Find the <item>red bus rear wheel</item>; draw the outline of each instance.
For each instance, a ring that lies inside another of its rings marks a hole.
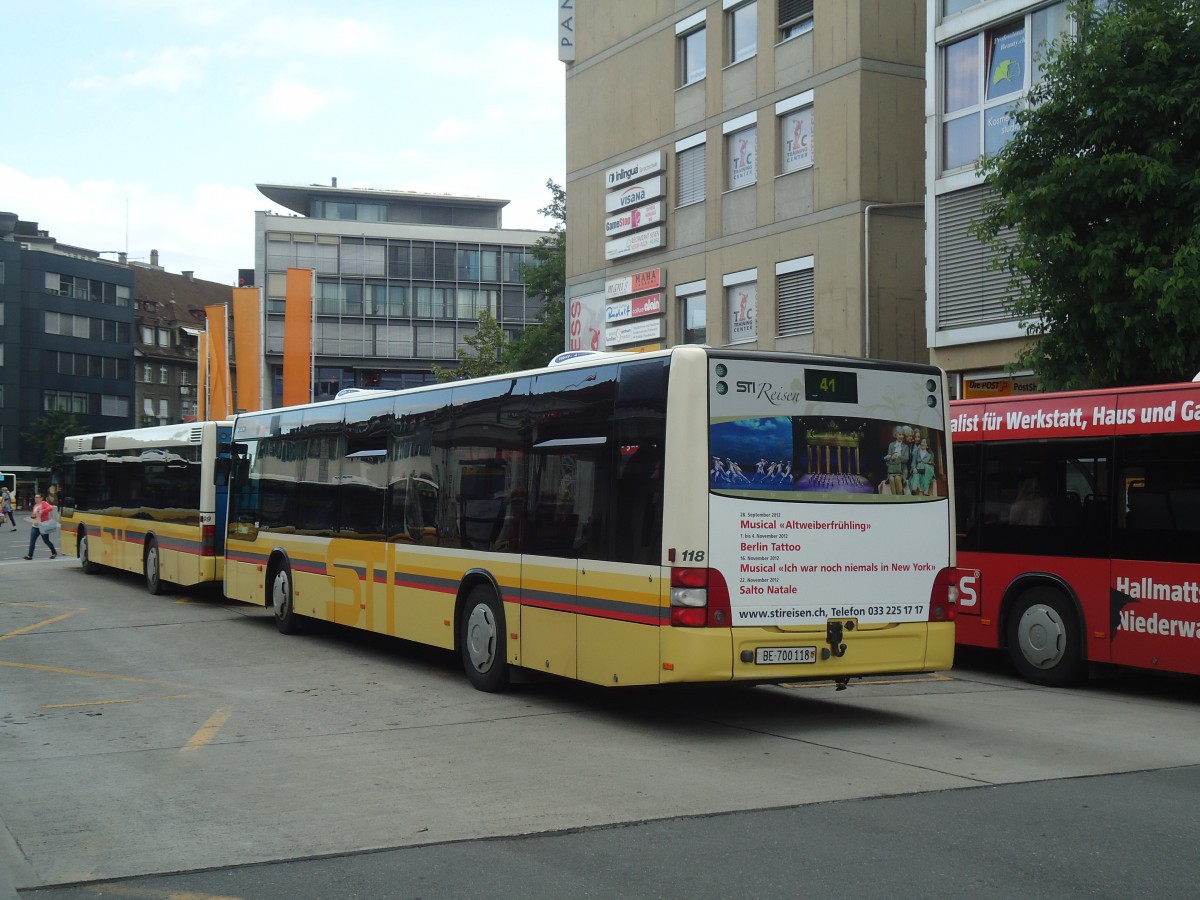
[[[1065,686],[1082,681],[1086,673],[1086,664],[1083,658],[1078,619],[1072,604],[1063,593],[1049,586],[1038,586],[1025,591],[1014,602],[1008,618],[1007,636],[1008,652],[1016,668],[1025,679],[1036,684],[1048,686]]]

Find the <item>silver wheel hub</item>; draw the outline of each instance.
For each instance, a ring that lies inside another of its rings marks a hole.
[[[1062,618],[1053,608],[1040,604],[1035,604],[1025,611],[1018,622],[1017,637],[1022,656],[1032,665],[1040,669],[1050,669],[1063,659],[1067,644],[1066,626]]]
[[[290,595],[287,575],[283,571],[276,575],[272,585],[272,601],[274,610],[277,617],[282,617],[287,615],[288,611]]]
[[[489,671],[494,661],[498,634],[496,621],[491,609],[481,603],[472,609],[468,618],[465,638],[468,656],[475,670],[482,673]]]

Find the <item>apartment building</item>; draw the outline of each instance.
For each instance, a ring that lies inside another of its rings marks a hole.
[[[1011,113],[1042,78],[1041,57],[1045,44],[1073,29],[1065,0],[1050,3],[1025,0],[928,0],[926,111],[926,170],[928,227],[926,233],[926,324],[932,361],[948,371],[957,396],[985,396],[1035,392],[1040,388],[1033,373],[1009,371],[1020,350],[1030,340],[1021,322],[1007,308],[1009,273],[992,266],[993,254],[969,232],[988,194],[988,185],[975,171],[980,155],[998,152],[1015,131]]]

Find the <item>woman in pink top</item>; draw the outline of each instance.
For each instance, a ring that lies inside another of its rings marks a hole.
[[[49,521],[53,515],[53,506],[43,498],[39,492],[35,496],[30,518],[32,525],[28,554],[23,558],[29,560],[33,558],[33,554],[36,548],[36,543],[39,536],[51,550],[51,560],[57,557],[57,551],[50,539],[49,534],[42,533],[39,527],[41,522]]]

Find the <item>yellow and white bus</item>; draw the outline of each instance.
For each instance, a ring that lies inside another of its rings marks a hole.
[[[77,555],[86,573],[109,567],[141,574],[150,593],[159,594],[168,582],[184,586],[222,580],[227,484],[232,423],[210,421],[65,437],[61,462],[60,517],[64,553]]]
[[[736,352],[691,346],[647,353],[584,357],[545,369],[240,415],[235,420],[225,568],[226,596],[273,608],[279,629],[287,634],[314,618],[457,651],[477,689],[502,690],[514,669],[536,670],[605,686],[695,682],[776,682],[941,670],[953,664],[955,574],[946,392],[942,371],[929,366],[776,353]],[[903,477],[889,471],[903,443]]]

